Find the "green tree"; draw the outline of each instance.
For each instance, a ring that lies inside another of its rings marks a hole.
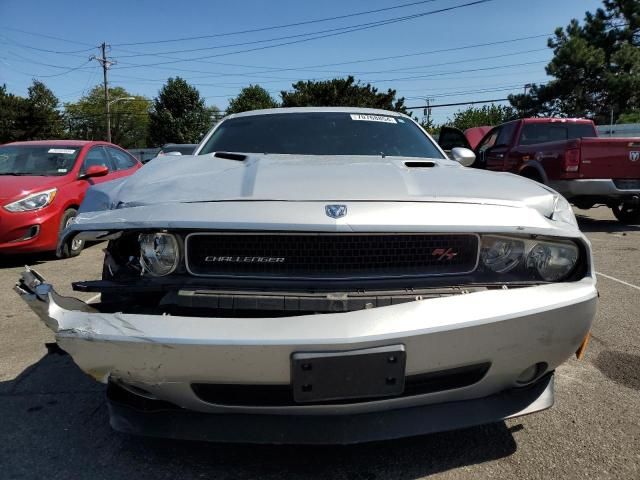
[[[553,49],[554,57],[545,69],[554,79],[544,85],[533,85],[529,93],[510,96],[511,104],[524,116],[548,115],[590,117],[599,122],[608,122],[612,110],[615,118],[640,108],[640,2],[636,0],[603,0],[603,6],[594,13],[586,12],[582,25],[574,18],[565,29],[557,28],[553,38],[548,39],[548,46]]]
[[[28,89],[28,97],[25,98],[9,93],[5,85],[0,86],[0,143],[12,141],[62,138],[64,134],[64,125],[62,115],[59,110],[59,102],[56,96],[42,82],[35,80]]]
[[[259,85],[250,85],[247,87],[243,88],[239,94],[234,98],[229,100],[229,104],[227,110],[227,114],[230,114],[253,110],[273,108],[278,107],[278,104],[274,98],[270,95],[268,91]]]
[[[26,109],[24,113],[26,116],[24,123],[25,129],[24,139],[30,140],[63,138],[65,133],[63,117],[59,110],[60,105],[58,99],[48,87],[43,83],[34,79],[32,84],[28,89],[28,96],[26,100]]]
[[[150,114],[149,135],[149,144],[158,146],[167,143],[198,143],[209,129],[215,120],[212,116],[215,112],[205,106],[204,100],[197,89],[189,84],[182,78],[176,77],[168,80],[154,100],[152,110]]]
[[[26,99],[8,92],[5,84],[0,87],[0,144],[12,141],[24,139],[26,126],[24,122],[26,117],[27,103]]]
[[[475,107],[471,106],[463,110],[457,111],[447,123],[447,124],[455,127],[463,131],[469,128],[481,126],[494,126],[518,118],[517,110],[509,106],[492,104],[479,107]]]
[[[338,78],[326,81],[300,81],[292,85],[293,91],[281,91],[282,107],[325,106],[341,106],[354,107],[377,108],[396,111],[404,113],[408,113],[405,107],[403,97],[396,99],[396,91],[392,89],[382,92],[369,84],[363,84],[355,80],[352,75],[345,78]]]
[[[134,95],[121,87],[109,88],[109,97],[112,102],[110,108],[112,142],[126,148],[136,148],[145,147],[149,121],[150,100],[143,96]],[[75,102],[65,104],[66,118],[70,136],[78,139],[101,140],[106,139],[106,113],[103,87],[98,85],[92,88],[90,92]],[[129,100],[113,101],[120,98],[126,98]]]
[[[619,124],[630,123],[640,123],[640,110],[636,111],[623,114],[618,118],[618,122]]]

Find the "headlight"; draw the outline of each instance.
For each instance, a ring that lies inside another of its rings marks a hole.
[[[504,273],[510,271],[520,263],[524,255],[524,242],[520,240],[506,237],[483,237],[482,242],[481,259],[483,264],[489,269],[497,273]]]
[[[480,261],[479,266],[485,272],[491,274],[507,274],[505,278],[513,279],[540,280],[551,282],[564,280],[572,273],[578,261],[579,250],[577,245],[569,241],[557,241],[550,239],[523,238],[495,235],[483,235],[481,242]]]
[[[140,249],[140,263],[144,271],[154,276],[164,276],[168,275],[174,271],[178,265],[180,258],[180,252],[179,243],[176,237],[170,233],[156,233],[140,234],[138,238]]]
[[[527,267],[534,269],[543,280],[551,282],[560,280],[567,276],[573,269],[577,263],[578,255],[578,250],[576,246],[571,244],[566,244],[546,242],[540,242],[535,244],[529,253],[527,259]]]
[[[3,206],[5,209],[11,212],[20,212],[37,210],[47,206],[52,202],[56,195],[57,189],[53,188],[53,189],[48,190],[31,194],[21,199]]]

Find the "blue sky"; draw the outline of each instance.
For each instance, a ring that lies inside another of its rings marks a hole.
[[[414,15],[467,4],[474,0],[372,0],[311,2],[302,0],[241,1],[217,0],[154,0],[97,2],[62,0],[55,1],[1,0],[0,5],[0,84],[5,83],[10,91],[24,96],[33,77],[44,81],[63,102],[74,101],[103,78],[97,62],[88,60],[103,40],[112,45],[110,55],[118,62],[110,71],[110,82],[133,93],[153,97],[169,76],[180,75],[198,88],[208,104],[225,109],[228,99],[249,83],[264,85],[275,96],[298,79],[323,79],[350,74],[383,90],[394,87],[410,106],[423,104],[427,95],[437,104],[507,97],[509,93],[522,91],[524,83],[546,81],[544,67],[552,54],[546,47],[546,35],[574,18],[583,19],[585,11],[601,7],[601,0],[495,0],[338,35],[338,29]],[[410,6],[304,25],[245,33],[238,32],[387,8],[416,2]],[[432,109],[435,120],[441,123],[461,106]],[[305,39],[313,32],[320,38],[272,48],[263,47]],[[505,43],[458,49],[455,48],[524,38],[537,37]],[[194,40],[165,41],[197,36],[210,36]],[[450,51],[426,53],[445,49]]]

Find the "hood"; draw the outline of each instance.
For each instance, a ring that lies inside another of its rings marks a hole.
[[[251,154],[244,160],[228,160],[211,155],[172,157],[158,157],[131,176],[116,184],[105,185],[100,205],[119,208],[167,203],[268,200],[345,202],[350,201],[384,201],[485,203],[501,205],[527,205],[535,208],[546,217],[552,214],[555,200],[554,192],[535,182],[512,174],[490,172],[463,167],[452,160],[397,157],[347,156],[310,156]],[[424,165],[412,168],[411,162]]]
[[[8,200],[21,197],[42,190],[46,190],[54,187],[60,185],[61,181],[59,176],[22,176],[0,175],[0,202],[4,202]]]

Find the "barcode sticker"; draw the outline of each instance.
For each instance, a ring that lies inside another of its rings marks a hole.
[[[381,122],[386,123],[390,123],[397,124],[395,118],[386,116],[367,114],[350,114],[352,120],[365,121]]]
[[[73,149],[53,148],[48,149],[48,153],[67,154],[69,154],[70,155],[75,153],[76,151],[77,150]]]

